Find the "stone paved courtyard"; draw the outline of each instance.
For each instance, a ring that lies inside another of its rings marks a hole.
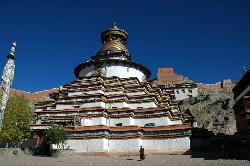
[[[188,155],[169,155],[149,156],[143,161],[139,161],[137,156],[110,157],[90,156],[78,156],[60,157],[56,158],[50,157],[46,157],[24,156],[6,156],[2,155],[0,158],[0,166],[99,166],[97,165],[106,166],[133,166],[137,165],[142,166],[140,165],[151,166],[211,166],[218,166],[222,165],[229,166],[250,166],[250,160],[241,160],[219,159],[212,156],[200,157],[196,157]]]

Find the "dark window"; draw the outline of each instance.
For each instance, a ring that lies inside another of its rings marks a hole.
[[[155,123],[148,123],[143,126],[147,127],[151,127],[155,126]]]
[[[118,124],[114,124],[117,126],[122,126],[122,123],[116,123]]]
[[[172,100],[176,99],[175,95],[171,95],[170,98]]]

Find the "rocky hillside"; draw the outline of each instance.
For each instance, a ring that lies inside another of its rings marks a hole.
[[[198,124],[198,127],[203,127],[209,130],[214,132],[216,134],[220,133],[229,134],[234,134],[236,131],[236,123],[234,113],[232,108],[234,104],[232,89],[228,89],[210,90],[203,88],[199,88],[199,97],[185,100],[183,102],[181,105],[181,110],[186,113],[190,113],[195,117]]]

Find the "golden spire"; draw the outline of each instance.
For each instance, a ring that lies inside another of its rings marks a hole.
[[[127,43],[128,36],[127,32],[123,30],[122,29],[117,27],[116,23],[114,22],[112,26],[112,28],[110,28],[102,32],[101,37],[101,39],[104,45],[103,46],[100,50],[101,51],[111,51],[109,52],[117,51],[121,51],[128,52],[127,48],[125,47],[126,41]]]

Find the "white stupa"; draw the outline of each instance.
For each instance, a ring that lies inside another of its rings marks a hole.
[[[68,132],[69,138],[65,147],[69,147],[77,152],[138,152],[140,145],[144,147],[146,152],[166,152],[187,151],[190,147],[190,136],[191,132],[187,122],[186,115],[181,114],[179,108],[178,103],[171,100],[172,91],[158,87],[152,87],[147,80],[150,76],[150,70],[142,65],[131,60],[131,56],[125,45],[127,43],[128,33],[114,25],[111,29],[103,31],[101,35],[101,39],[103,46],[98,52],[87,61],[77,66],[74,72],[78,79],[59,88],[58,92],[50,95],[51,99],[47,101],[37,103],[35,114],[37,119],[35,124],[31,125],[34,134],[33,137],[37,139],[39,144],[43,139],[41,134],[47,129],[49,123],[63,125]]]

